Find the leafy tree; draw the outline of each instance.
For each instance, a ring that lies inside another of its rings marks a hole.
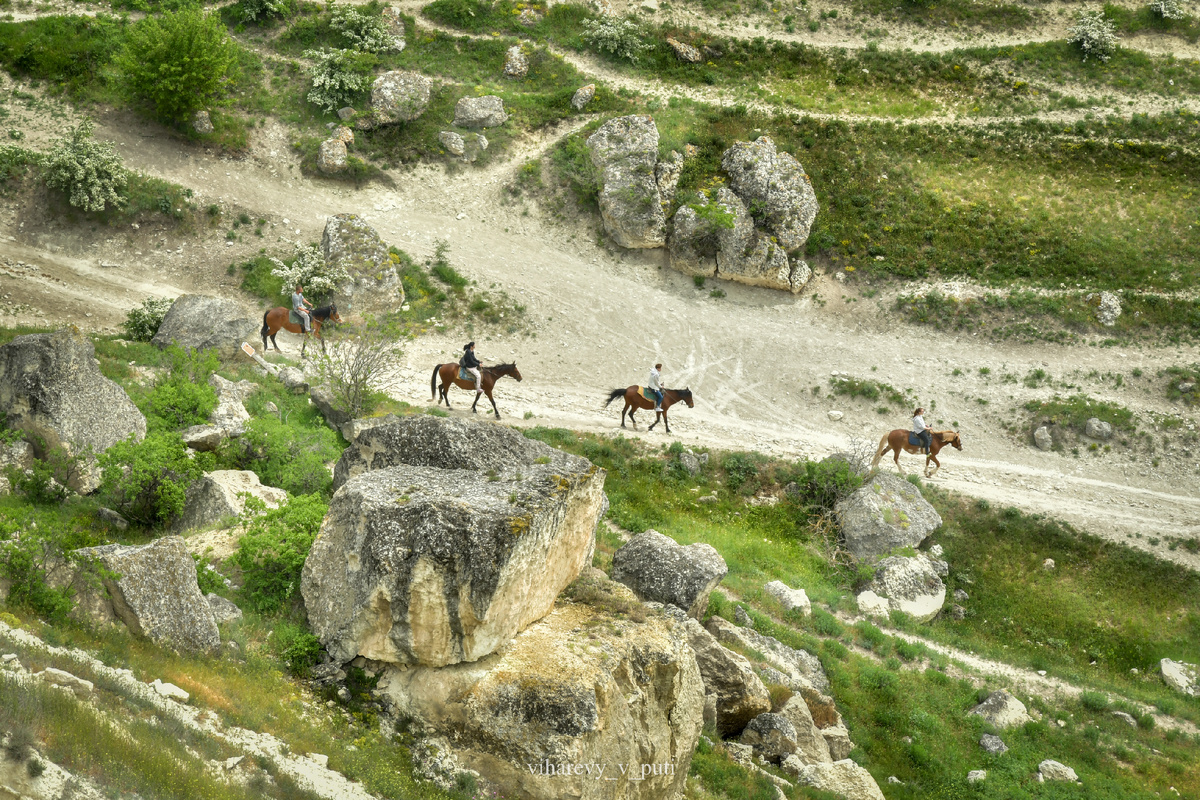
[[[393,34],[387,22],[381,14],[367,14],[352,6],[336,6],[332,4],[330,26],[343,36],[355,50],[374,53],[382,53],[402,50],[403,41]]]
[[[216,392],[207,382],[208,377],[218,368],[219,358],[214,350],[190,351],[174,345],[166,351],[171,363],[170,371],[160,378],[147,400],[144,410],[150,418],[151,427],[163,427],[178,429],[204,423],[217,406]]]
[[[146,298],[140,307],[130,310],[125,321],[122,326],[127,337],[132,341],[149,342],[157,332],[174,301],[170,299],[162,299]]]
[[[238,74],[237,47],[216,15],[208,14],[198,6],[187,6],[177,12],[145,17],[130,29],[125,47],[117,61],[132,94],[154,105],[157,116],[165,121],[180,122],[196,111],[222,102],[222,96]]]
[[[644,40],[644,32],[639,24],[629,19],[606,20],[587,19],[583,21],[584,32],[581,37],[599,50],[611,53],[619,58],[624,58],[636,64],[640,55],[651,48],[650,44]]]
[[[182,512],[188,486],[214,466],[212,455],[204,453],[191,456],[178,433],[158,431],[150,433],[143,441],[137,442],[131,437],[109,448],[99,459],[102,476],[101,493],[107,501],[129,519],[147,525],[165,525]]]
[[[122,193],[128,182],[128,173],[111,143],[95,141],[92,137],[94,125],[90,119],[86,119],[69,131],[66,138],[55,140],[42,163],[46,185],[67,193],[70,204],[89,212],[99,212],[110,206],[118,207],[124,204]]]
[[[1117,46],[1116,26],[1111,20],[1107,19],[1102,10],[1082,10],[1075,23],[1069,30],[1068,42],[1078,45],[1083,54],[1083,60],[1087,61],[1089,57],[1094,57],[1103,62],[1108,62]]]
[[[321,107],[327,113],[351,103],[357,94],[363,91],[370,85],[376,60],[373,55],[347,50],[322,48],[318,50],[305,50],[302,56],[315,62],[307,69],[312,81],[312,88],[307,96],[309,102]]]
[[[248,607],[259,613],[270,614],[286,609],[299,600],[301,571],[329,506],[316,494],[294,497],[277,509],[266,509],[263,503],[254,498],[248,498],[244,517],[248,525],[232,560],[242,571],[244,580],[242,595]]]
[[[298,249],[294,259],[290,265],[276,258],[269,259],[273,265],[271,275],[282,278],[281,294],[290,295],[297,284],[301,284],[314,298],[323,299],[332,294],[340,282],[350,277],[345,269],[340,267],[331,267],[326,263],[321,249],[318,245],[312,244]]]

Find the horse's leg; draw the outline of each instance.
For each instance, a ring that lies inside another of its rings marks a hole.
[[[478,393],[476,393],[474,400],[472,404],[471,409],[472,413],[477,413],[477,407],[478,399],[482,396]]]
[[[662,418],[662,410],[655,411],[655,421],[648,427],[647,431],[652,431],[654,428]]]
[[[925,470],[925,476],[930,479],[940,468],[940,463],[931,453],[927,458],[927,462]],[[931,472],[929,463],[931,460],[935,466]]]
[[[497,420],[500,420],[500,415],[496,406],[494,399],[490,390],[485,393],[491,403],[494,412]]]
[[[671,433],[666,409],[664,408],[662,412],[662,420],[664,424],[666,432],[669,434]]]
[[[900,466],[899,461],[899,456],[902,449],[898,448],[894,450],[894,460],[898,470],[902,475],[906,474],[902,467]]]
[[[632,426],[636,431],[637,428],[637,424],[634,416],[638,408],[634,406],[630,407],[629,419]]]
[[[448,391],[451,386],[451,382],[444,382],[441,387],[441,396],[445,400],[448,410],[451,406],[448,397]]]
[[[621,424],[621,428],[626,428],[625,421],[626,414],[630,409],[630,405],[627,401],[622,411]]]

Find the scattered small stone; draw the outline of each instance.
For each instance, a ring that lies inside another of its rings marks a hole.
[[[1034,433],[1034,442],[1038,449],[1045,451],[1049,451],[1053,445],[1053,440],[1050,432],[1048,426],[1039,426]]]
[[[1136,718],[1126,712],[1120,711],[1113,711],[1111,714],[1128,725],[1136,728],[1138,724]]]
[[[208,111],[204,110],[199,110],[193,116],[192,121],[192,125],[195,132],[201,135],[213,134],[214,128]]]
[[[989,754],[998,755],[1002,754],[1008,751],[1008,747],[999,736],[992,734],[984,734],[980,740],[980,745],[983,750]]]
[[[987,773],[986,770],[972,770],[968,772],[967,779],[969,783],[975,783],[985,781]]]
[[[345,142],[338,138],[329,138],[322,142],[319,148],[317,158],[317,170],[324,174],[337,174],[345,171],[348,167],[348,154]]]
[[[264,411],[268,413],[274,414],[278,414],[279,410],[276,404],[270,401],[268,401],[264,406]]]
[[[953,595],[954,600],[961,602],[965,602],[969,600],[969,596],[967,592],[960,588],[954,590]]]
[[[928,551],[930,556],[937,559],[941,559],[944,554],[944,548],[939,544],[934,544],[929,547]]]
[[[1113,434],[1113,426],[1109,423],[1094,417],[1088,419],[1085,424],[1085,435],[1090,438],[1103,440],[1107,440],[1111,438]]]
[[[952,604],[949,614],[951,619],[955,621],[962,621],[966,619],[967,613],[966,608],[958,604]]]
[[[153,690],[161,696],[181,702],[185,703],[189,700],[190,694],[174,684],[155,679],[150,685]]]
[[[671,47],[678,59],[686,63],[697,63],[702,62],[703,58],[699,50],[693,46],[670,37],[666,39],[667,44]]]
[[[459,134],[452,131],[441,131],[438,136],[438,140],[449,153],[456,156],[462,156],[465,151],[465,144],[462,138]]]
[[[527,76],[529,67],[529,62],[520,45],[514,45],[507,50],[505,64],[503,69],[503,73],[506,77],[519,79]]]
[[[482,151],[487,149],[489,145],[489,141],[482,133],[476,135],[476,143],[480,151]]]
[[[832,410],[827,413],[828,418],[832,421],[838,421],[844,418],[844,413],[836,410]]]
[[[1122,314],[1122,309],[1119,297],[1114,293],[1106,291],[1100,293],[1099,302],[1096,313],[1097,320],[1103,325],[1107,327],[1113,327],[1117,319]]]
[[[572,107],[578,111],[582,110],[594,98],[596,91],[596,86],[593,82],[578,89],[574,95],[571,102]]]
[[[898,777],[894,776],[889,776],[887,779],[887,783],[895,785],[901,785],[902,781]]]
[[[1048,558],[1043,561],[1042,568],[1047,571],[1051,571],[1056,568],[1056,564],[1054,560],[1050,558]]]
[[[340,109],[337,112],[338,117],[343,121],[349,121],[357,114],[354,108],[348,106]]]
[[[1078,781],[1078,777],[1073,769],[1053,760],[1047,759],[1040,763],[1038,769],[1038,773],[1039,781]]]
[[[100,507],[97,511],[98,518],[112,527],[122,531],[127,529],[129,524],[127,520],[119,513],[111,509],[104,507]]]
[[[1200,696],[1200,686],[1198,686],[1197,675],[1198,669],[1196,665],[1182,662],[1178,662],[1163,658],[1160,663],[1160,669],[1165,683],[1173,689],[1187,696],[1193,697]]]
[[[328,755],[315,753],[308,753],[307,757],[314,762],[323,768],[327,768],[329,759]]]

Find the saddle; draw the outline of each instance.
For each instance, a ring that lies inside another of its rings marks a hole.
[[[303,319],[296,310],[292,309],[293,310],[289,310],[289,323],[299,325],[303,327],[304,323]]]
[[[915,432],[910,431],[908,434],[908,444],[915,447],[922,447],[923,443],[919,437]]]
[[[645,399],[656,403],[658,399],[654,390],[644,386],[638,386],[639,394]]]
[[[475,381],[475,376],[467,370],[467,368],[460,365],[459,368],[458,380],[473,382]]]

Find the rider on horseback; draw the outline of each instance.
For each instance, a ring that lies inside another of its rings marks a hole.
[[[305,333],[311,332],[311,319],[308,309],[313,308],[312,304],[303,297],[303,287],[298,283],[291,297],[293,311],[301,318]]]
[[[459,365],[473,375],[475,379],[476,391],[477,395],[482,394],[481,381],[481,363],[475,355],[474,351],[475,343],[471,340],[464,348],[464,354],[460,360]]]
[[[912,430],[922,444],[922,453],[929,454],[932,443],[932,435],[923,418],[924,408],[918,407],[914,412],[912,420]]]
[[[650,371],[647,384],[647,388],[651,389],[656,395],[656,405],[654,411],[661,412],[664,395],[661,383],[661,379],[662,363],[656,363]]]

